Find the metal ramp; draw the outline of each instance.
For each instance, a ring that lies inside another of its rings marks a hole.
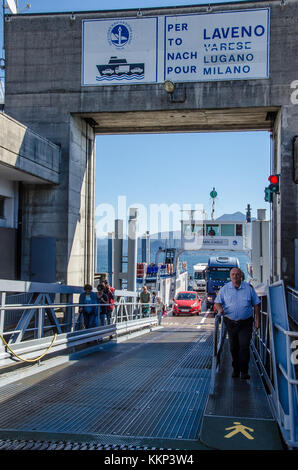
[[[243,380],[232,378],[232,367],[228,341],[226,341],[223,349],[220,369],[215,380],[214,394],[209,396],[204,413],[200,435],[200,441],[209,448],[223,450],[280,450],[284,448],[277,424],[273,416],[264,386],[252,354],[250,364],[250,380]]]
[[[212,339],[213,325],[205,325],[200,331],[195,327],[182,329],[166,328],[120,343],[110,342],[99,346],[95,353],[50,369],[1,387],[0,408],[0,439],[44,441],[67,442],[94,442],[109,446],[131,446],[145,448],[182,449],[203,449],[204,447],[198,440],[198,432],[206,403],[210,384],[212,353]]]

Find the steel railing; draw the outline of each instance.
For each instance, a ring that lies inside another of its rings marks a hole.
[[[294,448],[298,447],[297,417],[298,401],[298,381],[296,378],[295,368],[298,364],[298,332],[287,330],[273,320],[271,311],[272,307],[270,298],[269,285],[262,294],[258,293],[262,301],[260,329],[254,332],[251,345],[260,371],[268,390],[268,395],[275,418],[277,421],[284,439],[289,448]],[[270,288],[279,288],[280,306],[274,307],[277,310],[284,313],[285,321],[287,325],[287,316],[290,316],[285,305],[285,295],[283,283],[280,281],[274,284]],[[279,332],[279,337],[277,340],[275,332]],[[277,297],[274,302],[278,302]],[[284,384],[280,383],[284,379]],[[295,356],[297,359],[295,363]]]
[[[211,371],[210,391],[210,395],[213,395],[215,390],[215,381],[216,373],[218,372],[220,364],[220,359],[226,336],[226,326],[223,320],[223,314],[216,314],[215,319],[214,327],[213,346],[212,366]]]
[[[251,345],[259,370],[266,386],[271,407],[284,439],[289,448],[298,448],[298,382],[295,371],[298,365],[298,331],[288,331],[272,319],[272,302],[280,302],[280,312],[282,309],[286,324],[289,313],[286,309],[285,304],[283,283],[281,282],[273,284],[270,288],[279,288],[278,297],[270,298],[269,286],[263,286],[261,290],[256,289],[261,301],[261,309],[260,328],[253,332]],[[222,315],[217,314],[215,318],[214,333],[214,345],[212,363],[210,394],[214,394],[216,374],[219,370],[221,353],[226,335],[226,330]],[[292,312],[297,310],[297,292],[290,287],[292,307]],[[273,334],[278,331],[281,336],[277,341]],[[280,386],[281,376],[286,386]],[[275,305],[274,309],[279,311],[279,306]]]
[[[132,333],[145,328],[150,329],[158,323],[157,315],[152,313],[151,308],[152,304],[148,304],[148,312],[144,310],[145,305],[137,301],[137,294],[125,291],[118,291],[117,300],[114,304],[105,304],[106,307],[112,306],[111,322],[107,325],[100,325],[100,304],[91,304],[97,308],[98,327],[83,329],[79,308],[85,305],[73,302],[17,305],[5,303],[5,295],[1,295],[0,318],[0,365],[6,365],[14,361],[24,360],[32,362],[32,355],[37,355],[50,348],[51,352],[55,352],[93,341],[100,341],[105,338]],[[5,327],[5,317],[12,309],[15,313],[19,311],[21,315],[17,325],[13,328]],[[126,298],[132,298],[133,302],[127,302]]]

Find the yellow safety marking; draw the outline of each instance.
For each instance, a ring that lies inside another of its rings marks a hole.
[[[254,429],[248,427],[243,425],[239,422],[233,422],[234,426],[227,428],[224,429],[228,431],[230,430],[234,430],[223,437],[230,439],[228,438],[230,438],[239,433],[240,433],[246,437],[247,439],[254,440],[254,436],[253,438],[247,431],[254,432]]]

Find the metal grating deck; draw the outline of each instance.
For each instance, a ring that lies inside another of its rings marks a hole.
[[[211,449],[224,450],[283,450],[283,442],[276,422],[273,417],[267,395],[252,354],[249,368],[250,380],[242,380],[238,378],[232,378],[232,365],[228,342],[226,340],[219,372],[216,377],[214,395],[209,397],[203,419],[200,434],[200,442]]]
[[[141,438],[157,444],[169,440],[197,440],[201,420],[208,394],[211,370],[212,338],[213,324],[198,330],[192,327],[177,329],[166,328],[120,344],[112,343],[102,346],[98,352],[74,362],[45,371],[1,388],[0,409],[0,419],[2,435],[5,430],[20,433],[30,433],[46,435],[84,435],[99,437],[108,445],[109,441],[135,444]]]
[[[215,386],[215,395],[209,397],[208,404],[206,408],[206,415],[240,417],[264,419],[268,419],[273,420],[273,416],[269,404],[266,392],[252,355],[250,360],[249,373],[251,377],[250,382],[232,378],[232,364],[228,341],[227,339],[224,346],[222,361],[219,373],[217,374]]]

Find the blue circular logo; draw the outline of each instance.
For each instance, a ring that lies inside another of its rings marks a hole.
[[[233,242],[234,247],[236,245],[237,245],[238,242],[235,240]]]
[[[109,43],[113,45],[118,48],[122,48],[128,44],[131,40],[131,30],[130,26],[126,23],[114,23],[109,29],[108,33],[108,37]]]

